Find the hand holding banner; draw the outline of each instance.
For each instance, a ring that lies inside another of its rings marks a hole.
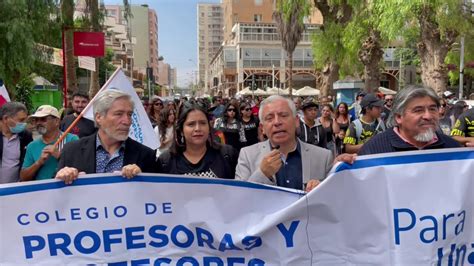
[[[143,174],[131,180],[112,175],[93,175],[77,180],[71,187],[54,180],[0,186],[0,265],[37,264],[49,265],[115,263],[122,265],[297,265],[457,265],[474,264],[474,181],[474,149],[461,148],[444,150],[360,156],[352,166],[342,164],[335,168],[327,179],[309,194],[297,191],[232,180],[189,178],[173,176]],[[457,173],[447,177],[445,173]]]

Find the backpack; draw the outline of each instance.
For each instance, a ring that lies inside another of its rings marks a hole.
[[[362,134],[363,128],[362,121],[361,123],[360,119],[357,119],[353,121],[355,127],[357,140],[357,143],[360,143],[361,139],[360,138]],[[375,129],[375,134],[380,131],[385,131],[386,128],[385,125],[381,119],[377,119],[377,125]]]

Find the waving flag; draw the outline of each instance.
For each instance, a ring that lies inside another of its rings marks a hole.
[[[118,68],[102,88],[100,91],[113,88],[126,93],[130,95],[135,104],[134,112],[132,116],[132,124],[130,128],[129,137],[153,149],[157,149],[159,146],[159,141],[154,132],[153,128],[146,112],[128,77],[123,72],[121,68]],[[90,104],[84,111],[83,117],[94,121],[94,115]],[[95,100],[92,98],[91,103]]]
[[[3,80],[0,79],[0,106],[8,102],[10,102],[10,98],[5,86],[4,85]]]

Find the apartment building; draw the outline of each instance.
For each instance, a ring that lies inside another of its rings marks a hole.
[[[197,7],[197,33],[198,41],[197,39],[198,69],[198,84],[206,89],[209,82],[209,66],[212,59],[216,54],[218,52],[223,41],[223,10],[221,4],[199,3]]]
[[[147,6],[149,5],[143,5],[139,6],[133,5],[131,7],[132,19],[130,24],[132,36],[136,37],[136,43],[133,48],[135,57],[133,64],[133,69],[145,76],[147,67],[151,67],[153,70],[153,75],[155,82],[158,81],[158,61],[159,56],[158,51],[158,19],[155,11]]]
[[[258,88],[275,87],[285,88],[288,74],[286,62],[286,53],[282,47],[277,27],[273,20],[273,13],[276,8],[276,0],[222,0],[224,12],[224,42],[219,51],[211,60],[210,71],[209,94],[216,94],[220,91],[229,96],[233,95],[240,90],[255,83]],[[322,23],[322,17],[318,9],[313,9],[310,16],[306,18],[306,29],[300,42],[293,54],[293,84],[294,88],[302,87],[307,85],[315,87],[316,83],[316,75],[313,65],[311,42],[311,35]]]

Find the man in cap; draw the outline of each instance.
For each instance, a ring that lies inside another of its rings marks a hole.
[[[27,145],[33,140],[30,132],[26,130],[27,109],[24,104],[17,102],[8,102],[0,107],[0,122],[1,120],[0,129],[0,184],[15,182],[19,181],[19,174],[25,155]]]
[[[363,155],[392,152],[418,150],[446,148],[452,148],[459,147],[459,144],[453,139],[437,130],[439,121],[439,110],[440,104],[439,99],[435,92],[430,88],[421,86],[416,86],[412,85],[400,91],[395,97],[393,106],[391,118],[388,125],[393,126],[382,133],[376,135],[363,145],[358,154]]]
[[[55,107],[48,105],[41,105],[31,117],[35,124],[37,132],[42,136],[40,138],[30,143],[27,147],[25,157],[20,174],[21,181],[26,181],[48,179],[53,178],[56,172],[60,151],[65,143],[78,140],[77,136],[69,133],[65,136],[63,141],[57,146],[53,146],[63,133],[59,130],[60,120],[60,116],[58,111]]]
[[[303,117],[300,117],[300,125],[297,131],[298,138],[302,141],[311,144],[324,148],[326,148],[327,142],[326,135],[322,125],[317,117],[318,113],[318,105],[309,98],[302,103],[301,108],[303,113]]]
[[[368,141],[372,137],[377,134],[385,130],[385,126],[383,122],[380,118],[383,106],[384,106],[384,101],[380,99],[374,94],[371,93],[364,96],[360,103],[361,109],[361,114],[360,118],[353,121],[350,125],[346,133],[346,135],[343,141],[345,145],[345,151],[348,153],[357,153],[364,143]]]

